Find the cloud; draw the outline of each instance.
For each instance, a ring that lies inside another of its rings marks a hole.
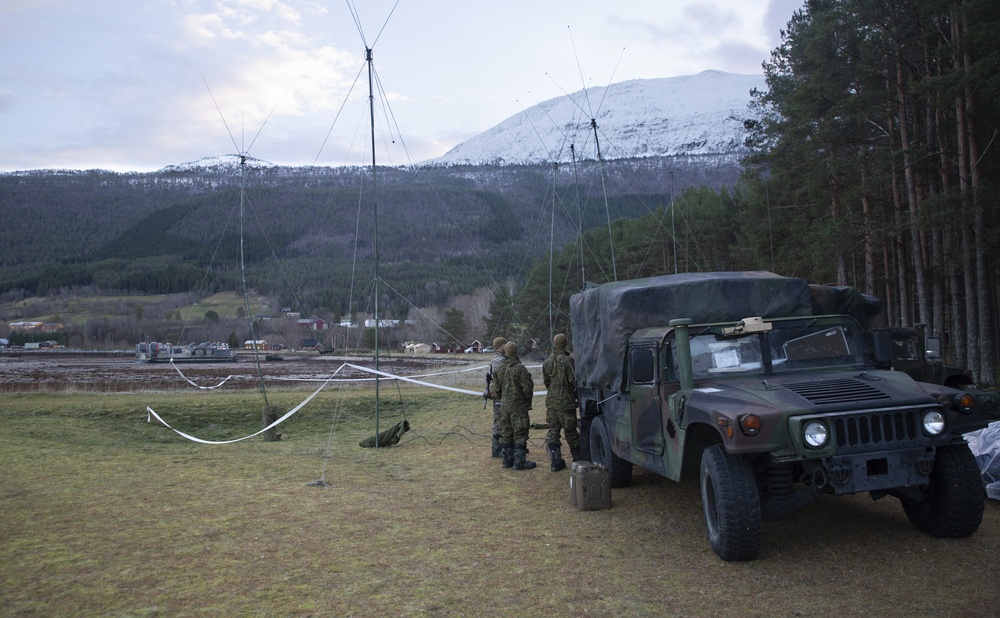
[[[731,11],[723,9],[713,3],[705,2],[686,5],[682,11],[681,23],[685,26],[684,30],[694,33],[705,33],[713,31],[723,31],[740,26],[739,20]]]
[[[794,12],[800,9],[804,6],[804,0],[769,0],[766,12],[763,17],[763,26],[766,33],[768,34],[770,47],[775,48],[780,44],[780,30],[787,30],[787,24],[791,19]]]
[[[16,101],[16,98],[11,90],[0,90],[0,113],[4,113],[13,108]]]
[[[350,89],[351,82],[363,63],[357,53],[341,51],[320,38],[325,33],[301,16],[322,16],[326,10],[316,3],[302,3],[293,8],[286,3],[269,0],[237,0],[213,4],[211,12],[190,12],[180,18],[187,44],[173,45],[172,58],[162,59],[163,70],[176,73],[163,81],[175,83],[182,79],[192,86],[181,91],[166,91],[155,101],[163,117],[171,118],[176,129],[160,140],[163,150],[179,148],[185,141],[217,153],[220,148],[243,150],[265,125],[256,152],[292,135],[313,135],[315,143],[300,151],[316,148]]]
[[[648,65],[644,73],[650,77],[689,74],[711,69],[742,73],[755,73],[761,71],[760,64],[768,54],[769,37],[765,36],[760,11],[751,3],[722,0],[714,1],[689,0],[685,3],[640,19],[636,18],[628,20],[611,16],[606,22],[624,37],[627,33],[629,44],[629,57],[631,61]]]
[[[769,51],[763,48],[746,42],[733,40],[721,43],[706,50],[709,64],[727,67],[729,71],[739,73],[761,73],[763,60],[768,57]]]
[[[0,66],[0,169],[61,165],[78,166],[120,158],[120,169],[149,169],[233,150],[233,142],[249,141],[267,121],[253,154],[267,160],[312,160],[328,130],[335,124],[323,158],[339,163],[357,139],[367,106],[364,43],[375,43],[379,123],[397,124],[411,150],[440,150],[415,154],[417,160],[433,156],[541,100],[565,95],[585,85],[605,85],[610,81],[692,74],[707,69],[756,73],[783,26],[803,0],[767,0],[767,4],[733,0],[640,0],[620,6],[594,0],[515,0],[502,6],[451,0],[426,0],[418,3],[374,0],[344,6],[319,0],[170,0],[166,2],[43,0],[22,3],[0,0],[0,53],[17,60]]]
[[[222,35],[226,40],[235,38],[228,29],[224,26],[225,22],[224,17],[218,14],[195,13],[186,15],[182,18],[183,28],[186,35],[185,40],[178,44],[205,45],[214,41]]]

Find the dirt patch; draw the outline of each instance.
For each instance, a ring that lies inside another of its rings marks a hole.
[[[268,361],[262,355],[259,360],[249,353],[241,353],[236,362],[210,363],[143,363],[136,360],[134,354],[123,352],[22,351],[0,353],[0,392],[28,392],[78,390],[92,392],[124,392],[140,390],[172,390],[196,386],[211,387],[226,379],[227,388],[259,389],[262,376],[266,388],[290,387],[297,384],[322,381],[334,376],[341,379],[361,380],[372,379],[372,374],[343,366],[347,363],[374,368],[374,358],[370,356],[320,355],[309,353],[283,354],[283,361]],[[393,356],[380,358],[379,370],[395,375],[411,376],[488,364],[488,360],[452,355],[418,357]]]

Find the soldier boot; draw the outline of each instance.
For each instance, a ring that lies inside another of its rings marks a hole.
[[[548,449],[550,454],[551,462],[550,470],[553,472],[557,472],[566,468],[566,462],[561,456],[561,443],[557,442],[548,443]]]
[[[491,453],[491,458],[499,458],[503,456],[503,448],[500,442],[500,438],[499,434],[493,434],[492,438]]]
[[[510,443],[502,445],[503,460],[502,458],[502,468],[511,468],[514,464],[514,449],[513,444]]]
[[[536,462],[526,460],[527,450],[524,446],[518,446],[513,449],[513,470],[524,470],[536,468]]]

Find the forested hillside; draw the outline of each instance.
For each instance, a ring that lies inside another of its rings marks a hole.
[[[605,162],[602,171],[594,160],[560,168],[549,166],[379,168],[372,183],[372,170],[360,168],[286,168],[262,165],[240,167],[235,156],[231,165],[173,167],[151,174],[123,174],[95,171],[0,174],[0,207],[4,222],[0,230],[0,300],[86,289],[87,293],[141,295],[242,290],[240,263],[245,265],[249,286],[301,311],[337,316],[364,310],[351,306],[351,290],[366,286],[373,276],[376,204],[378,213],[381,278],[406,300],[400,306],[438,306],[454,296],[507,281],[521,282],[530,263],[553,243],[562,244],[577,236],[580,227],[604,226],[609,218],[635,218],[667,203],[671,186],[700,185],[722,186],[735,180],[738,164],[724,158],[671,158]]]

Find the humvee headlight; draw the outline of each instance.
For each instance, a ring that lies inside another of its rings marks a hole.
[[[829,439],[829,431],[824,423],[815,420],[807,422],[803,429],[803,438],[806,444],[812,448],[821,448],[825,446]]]
[[[945,419],[942,413],[937,410],[926,410],[923,414],[923,429],[926,434],[932,436],[940,435],[945,430]]]

